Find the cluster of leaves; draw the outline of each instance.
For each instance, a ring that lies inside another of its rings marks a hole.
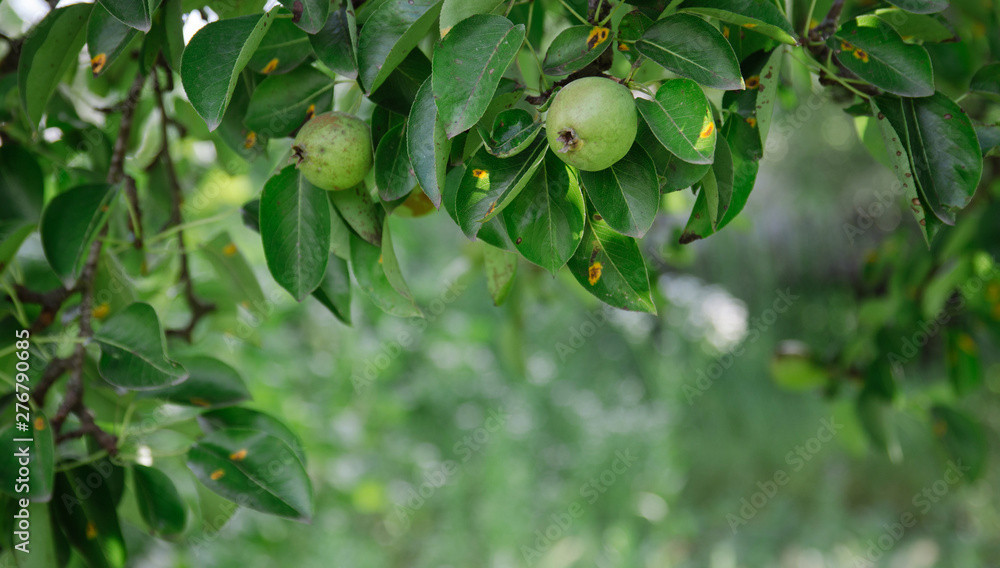
[[[509,291],[522,258],[554,274],[565,266],[582,287],[609,306],[652,313],[657,309],[640,241],[655,223],[664,194],[691,189],[696,197],[687,224],[675,234],[682,244],[705,238],[729,225],[748,203],[772,128],[775,102],[793,97],[781,74],[811,72],[863,123],[863,142],[894,170],[928,243],[971,202],[982,176],[984,156],[1000,145],[1000,126],[978,125],[940,86],[946,52],[931,47],[958,38],[940,0],[903,0],[846,7],[843,1],[793,1],[790,20],[784,2],[761,0],[508,1],[504,0],[294,0],[264,13],[264,1],[104,0],[54,9],[25,36],[7,41],[10,51],[1,69],[0,273],[4,278],[3,337],[25,327],[35,334],[56,326],[61,339],[32,345],[32,382],[37,448],[32,462],[34,542],[48,551],[49,566],[66,564],[70,548],[92,566],[116,566],[126,561],[117,510],[126,492],[139,522],[168,539],[219,527],[217,496],[266,513],[303,520],[311,515],[311,489],[299,441],[279,420],[239,405],[250,396],[236,371],[214,357],[177,357],[201,320],[233,320],[241,310],[266,311],[269,305],[246,260],[225,231],[190,252],[184,241],[184,184],[200,172],[171,156],[172,141],[212,140],[221,156],[271,168],[268,148],[285,149],[303,122],[332,109],[370,115],[376,167],[365,184],[329,193],[308,184],[285,155],[276,165],[258,198],[243,206],[245,224],[260,233],[269,271],[277,283],[302,302],[310,295],[349,325],[352,282],[380,309],[403,318],[422,315],[395,256],[388,217],[428,214],[442,207],[466,236],[481,242],[489,289],[498,305]],[[547,147],[543,114],[560,87],[586,76],[607,76],[637,92],[638,136],[628,155],[605,171],[582,172],[566,165]],[[954,5],[955,16],[985,28],[974,48],[998,57],[996,14],[969,0]],[[188,254],[201,254],[230,286],[205,300],[194,290]],[[148,458],[149,444],[130,431],[131,420],[151,420],[185,462]],[[983,65],[960,91],[988,100],[1000,96],[999,63]],[[191,314],[188,325],[171,329],[155,307],[169,288],[179,289]],[[196,9],[211,20],[184,45],[183,23]],[[43,262],[19,252],[38,233]],[[74,66],[86,43],[90,76],[80,77]],[[566,22],[538,57],[550,21]],[[45,394],[64,375],[69,376],[61,401]],[[70,85],[88,91],[83,100],[70,96]],[[165,241],[177,247],[164,253],[150,247]],[[945,412],[949,433],[962,430]],[[14,557],[26,566],[43,556]],[[2,399],[9,413],[16,392]],[[99,99],[121,102],[100,108]]]

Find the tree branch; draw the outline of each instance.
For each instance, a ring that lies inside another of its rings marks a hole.
[[[181,206],[183,194],[180,182],[169,151],[168,127],[170,120],[165,107],[163,93],[158,71],[154,69],[153,80],[155,99],[161,114],[161,148],[159,158],[164,164],[171,195],[171,215],[164,229],[181,225],[183,221]],[[167,337],[178,337],[191,344],[194,329],[202,318],[216,310],[216,305],[202,301],[196,296],[190,272],[189,260],[184,239],[184,231],[178,230],[177,237],[180,266],[179,281],[184,289],[185,298],[191,313],[189,323],[183,328],[166,330]],[[163,66],[166,72],[170,74],[170,70]]]
[[[15,284],[14,291],[21,302],[39,305],[42,309],[40,313],[29,329],[30,334],[36,334],[51,325],[66,299],[71,296],[74,290],[63,287],[56,288],[46,292],[38,292],[31,290],[20,284]]]

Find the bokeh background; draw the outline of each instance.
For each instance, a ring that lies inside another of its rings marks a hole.
[[[189,189],[188,218],[212,220],[187,232],[191,243],[204,243],[227,230],[254,267],[270,304],[266,312],[211,318],[192,350],[220,357],[241,372],[254,396],[252,406],[282,417],[303,440],[316,498],[315,519],[307,526],[245,510],[202,510],[209,532],[202,538],[176,543],[149,540],[134,523],[127,532],[134,566],[150,567],[546,567],[909,567],[971,567],[1000,565],[1000,473],[995,460],[975,483],[953,479],[947,455],[927,427],[927,413],[945,374],[942,337],[934,337],[906,367],[891,415],[888,451],[871,443],[856,413],[856,387],[787,390],[774,383],[771,370],[776,350],[795,340],[820,355],[850,341],[864,323],[859,291],[865,268],[883,256],[918,259],[928,254],[916,225],[902,206],[886,207],[870,220],[864,215],[894,179],[858,142],[857,123],[834,104],[810,105],[814,97],[829,103],[804,77],[792,77],[777,115],[756,188],[743,214],[725,232],[683,247],[675,244],[694,201],[690,191],[665,195],[662,215],[643,244],[657,283],[658,316],[604,309],[564,272],[555,278],[522,262],[516,286],[504,307],[494,307],[486,289],[480,245],[467,241],[443,211],[417,219],[392,219],[394,242],[409,283],[428,316],[423,322],[385,316],[360,294],[353,299],[353,327],[345,327],[311,298],[299,306],[273,282],[266,269],[259,238],[241,223],[238,207],[256,195],[283,150],[272,144],[271,159],[248,166],[222,144],[185,142],[184,178],[199,181]],[[1000,435],[1000,368],[994,346],[980,342],[984,386],[958,404],[984,426],[993,455]],[[220,294],[211,263],[195,254],[193,268],[202,298]],[[30,12],[32,2],[0,2],[0,17],[9,25]],[[179,289],[150,300],[185,317]],[[163,451],[156,463],[183,468],[182,458]],[[163,429],[160,448],[185,434]],[[123,517],[138,519],[134,503],[125,503]],[[844,229],[863,222],[871,226],[859,234]]]

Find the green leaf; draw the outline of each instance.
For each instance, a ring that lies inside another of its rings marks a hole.
[[[54,499],[51,509],[67,539],[89,568],[119,568],[126,566],[127,552],[116,510],[116,503],[108,479],[109,472],[89,465],[83,465],[56,476]],[[102,481],[92,485],[92,480]]]
[[[201,249],[214,268],[218,276],[228,284],[227,288],[233,305],[254,309],[260,309],[266,305],[266,300],[251,266],[235,244],[229,233],[224,231],[205,244]]]
[[[117,387],[132,390],[149,390],[177,384],[189,378],[185,368],[167,357],[164,336],[156,312],[149,304],[137,302],[120,312],[109,317],[95,334],[95,339],[101,346],[101,357],[99,363],[99,372],[107,382]]]
[[[453,27],[462,21],[472,16],[480,14],[488,14],[496,12],[503,13],[500,9],[506,7],[507,0],[444,0],[440,16],[440,34],[443,39]]]
[[[876,16],[861,16],[842,25],[830,41],[838,60],[848,69],[875,86],[897,95],[909,97],[925,97],[934,94],[933,70],[929,54],[922,46],[905,43],[898,33],[889,25]]]
[[[774,105],[778,92],[779,79],[782,67],[782,62],[785,51],[785,47],[779,46],[771,54],[759,75],[759,83],[756,89],[755,117],[757,122],[756,126],[759,131],[762,151],[766,146],[766,142],[771,126]]]
[[[312,515],[312,487],[303,465],[289,446],[279,438],[258,430],[230,428],[213,432],[192,446],[188,454],[188,466],[199,480],[212,491],[254,510],[307,523]]]
[[[351,230],[343,219],[333,206],[332,202],[330,203],[331,213],[331,243],[330,252],[342,259],[349,260],[349,236]]]
[[[607,169],[598,172],[580,171],[581,181],[595,210],[609,227],[623,234],[639,238],[643,236],[652,225],[655,218],[660,197],[659,188],[655,165],[649,155],[640,144],[633,144],[627,155]]]
[[[15,221],[0,221],[0,274],[1,276],[18,252],[25,239],[33,233],[38,226],[34,224]]]
[[[170,478],[159,469],[133,463],[132,469],[136,500],[140,514],[151,532],[160,535],[175,535],[183,532],[186,524],[187,508],[176,487]]]
[[[699,85],[690,79],[679,78],[666,81],[659,88],[653,101],[637,97],[636,105],[652,132],[666,149],[683,160],[697,164],[709,164],[713,162],[717,135],[712,110],[707,98]]]
[[[918,182],[913,176],[913,168],[905,142],[896,131],[891,121],[886,119],[880,108],[878,100],[872,98],[871,103],[873,118],[881,135],[889,162],[898,181],[901,185],[909,207],[921,229],[928,247],[943,224],[934,214],[928,215],[928,206],[926,200],[918,189]],[[892,98],[883,100],[895,108],[897,104],[902,105],[902,100]]]
[[[256,72],[266,75],[285,73],[297,67],[312,55],[312,49],[308,35],[297,26],[290,19],[280,18],[275,18],[261,40],[247,64],[248,68]]]
[[[487,15],[476,15],[460,22],[441,40],[434,52],[432,70],[434,97],[449,140],[477,123],[487,110],[503,75],[515,58],[524,40],[525,29],[523,25],[514,26],[509,20],[501,16]]]
[[[380,6],[363,25],[359,39],[358,58],[360,79],[368,95],[376,90],[424,36],[437,18],[441,7],[440,0],[389,0]]]
[[[517,254],[488,245],[483,245],[484,267],[486,274],[488,291],[496,306],[502,305],[512,289],[517,272],[518,258]]]
[[[639,10],[634,10],[625,15],[618,24],[617,37],[617,49],[626,59],[630,64],[634,64],[640,56],[634,45],[644,34],[654,21]]]
[[[389,219],[387,216],[384,221],[380,263],[387,279],[394,289],[402,296],[408,299],[412,302],[412,295],[402,275],[392,242],[389,224]]]
[[[695,203],[688,221],[679,239],[679,244],[688,244],[697,240],[706,238],[714,233],[714,224],[711,216],[709,202],[706,191],[698,191]],[[714,172],[710,171],[705,176],[714,175]]]
[[[983,374],[978,345],[971,335],[963,331],[948,329],[946,333],[946,348],[945,355],[949,381],[956,394],[961,397],[969,394],[976,390],[983,383]]]
[[[730,115],[723,126],[719,147],[722,148],[721,141],[725,140],[726,144],[725,153],[729,155],[732,173],[732,188],[727,207],[719,213],[719,217],[714,230],[720,230],[733,220],[744,208],[754,187],[759,168],[760,148],[756,130],[738,115]],[[717,147],[717,165],[713,164],[717,182],[722,180],[729,181],[728,169],[723,169],[724,161],[720,159],[719,151]]]
[[[43,250],[50,265],[56,273],[66,282],[74,280],[82,269],[91,244],[97,236],[108,217],[110,203],[117,193],[117,186],[109,186],[105,184],[94,184],[75,187],[53,198],[47,205],[42,215],[40,230]]]
[[[6,139],[0,149],[0,201],[5,205],[0,210],[0,221],[21,220],[31,222],[38,222],[42,211],[44,195],[44,176],[36,158],[22,146]]]
[[[219,126],[215,133],[226,145],[242,158],[250,162],[262,156],[266,156],[266,151],[271,129],[280,130],[290,126],[279,122],[269,126],[265,131],[256,132],[246,127],[244,121],[249,105],[250,98],[254,90],[252,83],[253,79],[249,73],[240,73],[232,97]]]
[[[351,286],[349,266],[347,261],[335,255],[331,255],[324,278],[319,287],[313,291],[313,296],[329,310],[339,320],[350,327],[351,323]]]
[[[406,145],[405,124],[399,124],[390,129],[381,139],[375,152],[375,181],[381,200],[389,202],[406,197],[415,186],[417,181],[410,163]]]
[[[536,138],[543,126],[542,121],[535,121],[531,114],[524,109],[514,108],[496,114],[491,133],[480,131],[485,147],[489,153],[499,158],[506,158],[514,156],[527,149]]]
[[[0,486],[0,492],[16,498],[30,499],[36,502],[48,502],[52,498],[55,470],[55,448],[53,435],[49,421],[44,414],[37,410],[27,432],[16,431],[12,422],[0,430],[0,473],[7,482]],[[17,455],[25,447],[29,452],[27,465],[20,464]],[[23,477],[29,478],[30,482],[22,485],[13,481]],[[28,467],[28,476],[20,475],[19,470],[23,467]],[[18,442],[14,439],[32,439],[32,442]]]
[[[794,29],[775,4],[769,0],[686,0],[678,7],[678,11],[711,17],[756,31],[783,43],[796,45],[797,41]]]
[[[949,224],[953,224],[955,211],[963,208],[971,201],[982,174],[983,162],[977,137],[968,115],[953,101],[943,94],[937,93],[930,97],[905,99],[886,95],[874,99],[881,112],[899,136],[908,156],[918,190],[939,219]]]
[[[582,193],[577,178],[569,167],[551,152],[546,152],[543,161],[520,194],[503,211],[503,219],[508,235],[524,258],[544,268],[553,274],[566,264],[580,243],[586,219],[586,210]]]
[[[420,87],[431,74],[431,62],[421,50],[414,48],[388,77],[379,88],[374,91],[369,97],[370,101],[393,112],[404,116],[409,113]]]
[[[603,54],[612,43],[610,29],[598,26],[581,25],[569,27],[558,34],[549,46],[542,65],[542,69],[545,74],[558,76],[567,75],[585,67]]]
[[[99,0],[100,4],[112,15],[120,21],[130,27],[143,32],[149,32],[152,24],[152,14],[161,1],[154,0],[153,6],[149,0]]]
[[[329,16],[323,28],[318,32],[308,37],[317,58],[328,67],[339,75],[352,79],[357,78],[358,72],[357,49],[358,42],[357,27],[354,10],[349,2],[345,2],[339,9],[330,11]]]
[[[701,18],[688,14],[675,14],[661,19],[648,28],[643,36],[635,45],[640,53],[670,71],[693,80],[704,86],[724,90],[737,90],[745,88],[737,59],[730,44],[716,28]]]
[[[266,183],[261,197],[260,218],[261,235],[268,268],[275,280],[300,302],[318,287],[324,276],[329,255],[330,239],[330,212],[325,191],[311,184],[300,175],[294,165],[288,165]]]
[[[91,63],[92,72],[94,76],[99,76],[112,65],[138,33],[136,29],[120,21],[105,9],[101,3],[94,4],[87,26],[87,45]]]
[[[207,24],[192,37],[183,53],[180,73],[184,89],[191,104],[206,123],[210,131],[214,131],[221,122],[234,91],[240,73],[248,63],[274,19],[274,11],[268,13],[221,20]]]
[[[590,216],[580,246],[569,262],[569,269],[580,284],[590,293],[606,304],[625,310],[656,313],[656,309],[652,299],[646,267],[636,240],[620,234],[612,229],[603,221]]]
[[[271,137],[289,136],[313,116],[321,114],[331,110],[334,86],[333,80],[321,72],[309,66],[301,66],[285,74],[268,76],[253,90],[244,120],[246,127],[256,132],[268,132]]]
[[[456,211],[460,226],[467,237],[474,238],[483,224],[504,209],[526,185],[542,162],[548,147],[548,143],[544,136],[540,137],[525,151],[512,158],[503,159],[494,157],[483,147],[471,159],[461,181],[456,198]]]
[[[353,188],[345,190],[328,192],[329,200],[343,219],[357,235],[377,247],[381,245],[382,231],[382,214],[380,206],[374,203],[363,183]]]
[[[187,379],[176,385],[138,393],[140,398],[156,398],[176,404],[201,407],[216,407],[232,405],[251,399],[251,395],[238,372],[227,364],[217,359],[205,356],[184,357],[181,362],[188,375]]]
[[[921,14],[934,13],[940,12],[946,9],[950,3],[946,0],[886,0],[891,4],[910,12]]]
[[[983,94],[994,100],[1000,102],[1000,63],[993,63],[984,66],[978,70],[971,80],[969,91]]]
[[[668,151],[659,141],[652,132],[645,120],[641,120],[638,124],[636,143],[642,146],[651,157],[655,166],[661,193],[666,193],[688,188],[701,179],[710,168],[711,164],[693,164],[684,161]]]
[[[1000,125],[977,125],[975,128],[981,149],[984,157],[988,155],[995,149],[1000,146]]]
[[[986,434],[981,424],[959,411],[943,405],[937,405],[930,410],[934,421],[934,432],[940,439],[949,455],[960,465],[969,468],[967,482],[973,482],[982,474],[988,458],[989,446]]]
[[[292,21],[303,30],[309,34],[317,34],[328,20],[328,15],[330,11],[330,0],[280,0],[285,7],[292,12],[293,16]]]
[[[307,462],[302,444],[298,437],[285,425],[277,419],[263,412],[240,407],[232,407],[209,411],[199,416],[198,421],[203,430],[207,433],[225,429],[247,429],[261,431],[278,438],[288,445],[303,464]]]
[[[948,27],[945,20],[939,15],[916,14],[895,8],[883,8],[875,11],[875,15],[890,25],[907,41],[914,40],[932,42],[957,41],[958,37],[954,31]]]
[[[418,91],[410,112],[408,124],[406,128],[406,145],[411,165],[422,190],[437,209],[441,207],[441,191],[444,185],[451,145],[439,115],[433,96],[432,79],[427,78]]]
[[[69,69],[77,64],[79,53],[86,39],[87,22],[93,6],[89,4],[75,4],[53,10],[28,34],[22,46],[17,66],[18,85],[22,106],[32,127],[38,126],[44,112],[45,107],[58,85]]]
[[[422,317],[422,313],[416,305],[402,281],[400,271],[388,236],[383,228],[381,249],[352,234],[351,239],[351,265],[358,285],[372,301],[375,305],[388,314],[400,317]]]

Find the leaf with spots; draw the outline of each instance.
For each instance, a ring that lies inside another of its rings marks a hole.
[[[98,568],[120,568],[126,565],[127,551],[116,509],[116,504],[107,475],[90,465],[83,465],[56,475],[54,500],[50,510],[70,544],[89,567]],[[101,482],[94,484],[95,479]]]
[[[934,94],[934,80],[930,56],[922,46],[906,43],[890,25],[876,16],[860,16],[843,24],[829,41],[839,62],[862,79],[883,90],[905,97],[925,97]]]
[[[503,211],[503,220],[508,234],[521,256],[555,274],[572,256],[580,242],[586,218],[586,211],[582,192],[577,178],[569,167],[551,152],[546,152],[543,161],[520,194]]]
[[[358,72],[357,49],[358,44],[357,27],[354,10],[351,4],[347,2],[337,10],[332,10],[323,28],[320,32],[309,36],[309,40],[317,58],[328,67],[339,75],[352,79],[357,78]]]
[[[366,241],[376,246],[381,246],[383,213],[381,206],[375,203],[363,183],[353,188],[345,190],[328,192],[328,197],[338,213],[354,233]]]
[[[724,90],[738,90],[744,88],[738,61],[732,48],[721,32],[704,20],[691,14],[675,14],[663,18],[651,25],[635,45],[640,53],[669,71],[691,79],[704,86]]]
[[[407,56],[425,35],[437,18],[441,8],[441,0],[388,0],[379,6],[366,21],[361,29],[358,48],[359,78],[367,94],[374,92]]]
[[[911,41],[935,42],[958,41],[959,39],[955,32],[950,27],[946,19],[936,14],[916,14],[896,8],[883,8],[875,11],[875,15],[889,24],[906,40]]]
[[[513,25],[506,17],[490,15],[476,15],[460,22],[441,40],[434,52],[432,70],[434,97],[449,140],[473,127],[487,111],[503,75],[514,60],[522,45],[525,35],[525,25]]]
[[[163,536],[177,535],[183,532],[187,522],[187,507],[172,480],[164,472],[159,469],[138,464],[133,464],[131,468],[135,491],[135,495],[140,515],[152,533]]]
[[[201,251],[213,266],[218,277],[225,283],[228,294],[227,299],[232,307],[241,306],[252,311],[259,311],[264,309],[267,304],[262,290],[252,268],[227,231],[224,231],[202,246]]]
[[[258,45],[248,64],[248,68],[255,72],[267,75],[274,75],[286,73],[296,68],[313,54],[308,34],[293,23],[289,18],[275,18]]]
[[[23,498],[38,502],[49,502],[52,498],[55,470],[55,445],[50,423],[44,414],[35,409],[29,432],[15,431],[13,420],[0,430],[0,475],[11,482],[0,485],[0,492],[16,498]],[[14,438],[33,438],[27,464],[21,464],[17,455],[20,447],[24,447],[24,443],[15,442]],[[14,480],[20,477],[26,477],[30,480],[24,492],[16,493]],[[28,472],[27,477],[19,473],[21,467],[26,467]],[[28,376],[34,377],[33,373]]]
[[[707,98],[699,85],[690,79],[679,78],[665,81],[659,88],[654,99],[650,100],[640,98],[636,99],[636,105],[650,129],[663,146],[673,154],[686,161],[696,164],[709,164],[713,162],[717,135],[712,110]]]
[[[289,136],[313,116],[325,113],[331,110],[334,87],[334,81],[323,73],[309,66],[301,66],[288,73],[269,76],[259,83],[252,93],[244,120],[246,127],[255,132],[267,132],[270,137]]]
[[[580,171],[581,182],[594,209],[608,226],[625,235],[641,238],[652,225],[655,218],[660,197],[659,185],[653,160],[640,144],[633,144],[627,155],[609,168],[601,171]]]
[[[747,29],[751,29],[786,44],[797,45],[796,34],[792,26],[775,4],[769,0],[685,0],[677,9],[682,12],[712,17]]]
[[[534,120],[531,114],[522,108],[513,108],[499,113],[494,117],[492,130],[488,132],[481,128],[479,132],[483,140],[484,145],[488,152],[499,158],[506,158],[514,156],[528,148],[543,128],[543,122]]]
[[[139,398],[154,398],[181,405],[210,408],[233,405],[252,398],[244,382],[237,371],[227,364],[217,359],[206,356],[190,356],[179,360],[188,373],[188,379],[175,385],[139,393]]]
[[[599,26],[580,25],[570,27],[562,31],[554,38],[547,51],[542,66],[543,72],[547,75],[561,76],[570,74],[587,66],[603,54],[613,42],[611,29]]]
[[[329,255],[331,221],[326,192],[308,182],[293,165],[288,165],[268,180],[261,195],[260,218],[261,237],[269,271],[278,283],[300,302],[318,287],[324,276]]]
[[[481,148],[469,161],[456,195],[456,213],[460,226],[467,237],[475,238],[481,226],[503,210],[520,192],[532,177],[542,161],[549,146],[544,136],[540,136],[527,150],[511,158],[501,159],[490,154],[485,148]]]
[[[406,130],[406,144],[409,157],[415,175],[423,192],[438,209],[441,204],[441,192],[444,186],[451,146],[433,98],[432,79],[427,78],[418,91],[411,109]]]
[[[760,151],[759,140],[755,128],[739,115],[734,114],[729,116],[723,126],[721,139],[726,141],[732,172],[732,189],[727,208],[719,214],[719,218],[715,226],[715,230],[720,230],[732,221],[744,208],[754,187],[759,169]],[[720,170],[716,179],[730,179],[727,170]]]
[[[313,511],[311,484],[303,464],[284,440],[262,431],[240,428],[228,428],[214,431],[194,444],[188,452],[187,463],[194,475],[210,490],[230,500],[257,511],[302,522],[309,522]]]
[[[322,29],[327,21],[331,3],[330,0],[281,0],[282,5],[292,12],[292,21],[300,28],[308,34],[316,34]]]
[[[276,437],[288,445],[303,464],[307,463],[306,456],[301,442],[295,433],[279,420],[263,412],[241,407],[230,407],[207,411],[197,418],[204,433],[209,434],[215,431],[229,428],[258,430]]]
[[[156,312],[149,304],[138,302],[109,317],[95,333],[94,338],[101,347],[101,356],[98,367],[101,376],[109,383],[117,387],[132,390],[149,390],[178,384],[188,378],[188,372],[183,366],[169,359],[166,352],[165,339]]]
[[[415,186],[417,182],[409,157],[406,146],[406,124],[398,124],[389,130],[380,140],[375,155],[375,181],[380,197],[383,201],[390,202],[406,197]]]
[[[615,231],[602,220],[597,220],[590,214],[580,245],[568,264],[570,271],[583,288],[606,304],[625,310],[652,313],[656,313],[649,285],[649,278],[645,263],[636,240]]]
[[[99,3],[94,5],[87,24],[87,45],[90,58],[92,72],[94,76],[99,76],[110,67],[125,50],[138,33],[136,29],[127,25],[114,17]]]
[[[240,73],[250,60],[274,19],[274,10],[267,13],[220,20],[206,25],[193,36],[183,52],[180,72],[184,90],[192,106],[205,121],[210,131],[214,131],[220,124],[231,99]]]
[[[23,108],[32,127],[37,127],[48,103],[60,81],[77,62],[79,53],[86,39],[87,24],[92,8],[92,4],[75,4],[53,10],[27,35],[21,49],[17,65],[18,90]]]
[[[623,55],[630,64],[634,64],[641,56],[635,48],[635,43],[642,37],[645,32],[654,22],[650,17],[638,10],[634,10],[625,15],[618,24],[616,43],[617,43],[616,49]]]

